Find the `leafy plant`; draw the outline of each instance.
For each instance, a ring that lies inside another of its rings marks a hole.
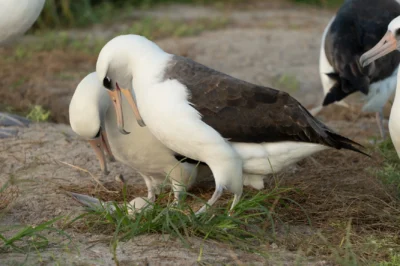
[[[51,112],[50,111],[46,111],[43,107],[39,105],[35,105],[30,111],[26,117],[31,120],[37,122],[43,122],[48,120],[50,116]]]

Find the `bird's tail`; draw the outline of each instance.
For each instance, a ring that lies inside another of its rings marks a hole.
[[[362,154],[371,158],[372,157],[368,154],[359,149],[360,148],[361,148],[365,149],[366,148],[362,145],[345,137],[333,132],[329,131],[327,131],[328,134],[331,140],[332,139],[334,141],[336,145],[334,146],[338,149],[346,149],[354,151]]]

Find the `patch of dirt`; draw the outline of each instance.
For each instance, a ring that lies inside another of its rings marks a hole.
[[[274,187],[277,179],[281,186],[296,187],[302,192],[287,195],[303,208],[293,203],[275,210],[285,223],[278,224],[277,247],[266,245],[269,258],[234,250],[220,243],[193,238],[190,249],[183,248],[179,241],[156,235],[145,235],[120,244],[117,249],[117,255],[120,265],[157,265],[172,262],[176,265],[195,265],[202,249],[202,263],[218,264],[293,265],[299,261],[298,250],[302,250],[303,265],[332,265],[318,259],[330,252],[323,247],[328,245],[324,242],[316,241],[320,233],[335,236],[327,240],[333,246],[339,246],[346,234],[342,225],[351,219],[355,234],[373,235],[379,232],[396,234],[400,231],[398,226],[399,207],[390,190],[377,181],[372,169],[380,166],[382,160],[379,154],[373,153],[372,160],[353,152],[328,150],[320,153],[301,162],[292,168],[267,181],[267,191]],[[284,6],[260,6],[248,9],[223,11],[217,9],[176,6],[144,12],[143,16],[226,16],[234,22],[228,28],[186,38],[172,38],[156,41],[160,46],[170,52],[190,57],[199,62],[247,81],[268,86],[280,76],[285,75],[297,79],[299,87],[289,92],[310,109],[320,104],[322,100],[322,91],[318,71],[318,59],[321,34],[334,12]],[[32,125],[28,128],[20,128],[17,138],[0,140],[0,187],[11,179],[18,191],[7,206],[0,201],[0,210],[7,211],[0,219],[1,226],[20,224],[38,224],[60,215],[72,217],[82,213],[83,207],[68,195],[68,191],[97,195],[106,200],[118,200],[122,195],[102,192],[89,173],[69,166],[65,163],[77,166],[93,174],[111,190],[121,190],[113,177],[121,173],[128,182],[129,197],[145,196],[145,186],[140,176],[128,167],[117,163],[109,163],[109,176],[101,176],[95,155],[85,141],[78,139],[68,125],[43,123]],[[53,51],[34,53],[26,60],[6,60],[11,50],[7,48],[1,51],[0,96],[2,103],[1,109],[11,106],[17,111],[25,110],[34,104],[39,104],[52,111],[52,121],[67,123],[69,102],[76,86],[87,73],[94,71],[96,57],[81,53],[69,53],[65,51]],[[44,265],[54,263],[54,259],[61,264],[90,265],[115,265],[109,245],[110,235],[85,233],[71,228],[66,231],[73,237],[72,243],[61,248],[52,247],[40,253]],[[355,104],[350,110],[335,106],[328,107],[318,116],[331,127],[348,137],[365,144],[369,138],[379,134],[372,114],[361,114],[359,105]],[[7,264],[13,261],[24,261],[25,255],[13,254],[0,254],[0,264]],[[201,196],[209,195],[209,190],[197,189],[193,192]],[[28,263],[35,265],[40,259],[32,254]],[[321,250],[310,247],[316,243],[321,244]],[[307,215],[313,225],[308,225]]]

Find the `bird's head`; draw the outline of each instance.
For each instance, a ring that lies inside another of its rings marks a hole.
[[[116,37],[108,42],[102,49],[99,55],[96,66],[96,71],[99,79],[107,90],[116,111],[118,127],[121,133],[128,134],[124,128],[124,122],[121,101],[121,92],[125,96],[132,109],[138,124],[143,127],[145,125],[137,107],[133,94],[133,86],[132,82],[134,78],[143,78],[146,68],[151,68],[152,57],[158,52],[162,50],[156,45],[144,37],[137,35],[122,35]]]
[[[101,169],[104,174],[108,174],[104,153],[105,143],[107,141],[107,137],[103,128],[105,114],[109,106],[109,101],[108,96],[103,87],[98,80],[96,73],[91,73],[84,78],[78,85],[72,98],[69,107],[69,118],[71,127],[75,133],[84,138],[87,139],[94,150],[99,161]],[[110,158],[113,157],[112,154],[109,154]]]
[[[368,66],[369,64],[393,51],[400,49],[400,16],[391,21],[388,27],[388,31],[378,43],[371,49],[362,55],[360,59],[360,64],[364,67]]]

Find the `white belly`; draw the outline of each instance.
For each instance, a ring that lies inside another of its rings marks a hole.
[[[400,158],[400,109],[396,108],[397,105],[395,101],[392,107],[389,120],[389,130],[392,141],[395,148]]]
[[[317,152],[327,149],[328,147],[322,145],[297,142],[277,142],[275,143],[262,143],[258,144],[238,143],[233,143],[232,145],[242,159],[243,161],[243,173],[244,185],[251,186],[256,189],[262,189],[264,186],[263,180],[270,174],[276,173],[297,162]]]
[[[397,79],[398,67],[392,74],[392,75],[383,80],[376,82],[371,84],[369,88],[369,92],[366,97],[366,101],[367,101],[364,105],[362,110],[366,112],[378,112],[382,110],[382,109],[396,90]]]
[[[131,134],[125,135],[121,134],[118,130],[116,120],[116,116],[113,107],[110,107],[106,114],[105,125],[110,145],[113,153],[117,160],[120,161],[145,175],[156,177],[158,179],[165,179],[167,173],[176,165],[177,161],[174,157],[171,151],[167,148],[151,134],[147,127],[140,127],[131,115],[129,116],[131,110],[125,99],[122,97],[124,117],[125,129]]]

